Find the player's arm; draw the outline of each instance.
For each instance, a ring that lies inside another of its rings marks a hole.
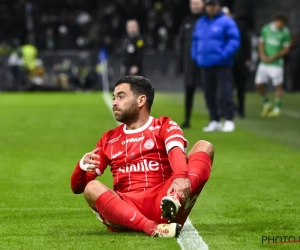
[[[173,141],[174,144],[173,145],[170,149],[168,154],[168,158],[172,169],[174,174],[173,175],[173,179],[180,178],[188,178],[187,161],[186,155],[184,151],[184,144],[185,142],[180,138],[176,138],[176,141]]]
[[[93,180],[102,174],[105,170],[108,164],[108,160],[102,151],[101,144],[98,143],[96,149],[84,155],[82,159],[78,162],[75,168],[71,177],[71,188],[74,193],[77,194],[83,193],[86,186],[91,180]]]
[[[178,194],[182,202],[184,203],[187,198],[189,197],[190,193],[190,185],[191,187],[190,181],[188,177],[187,158],[183,148],[185,143],[181,138],[176,138],[176,143],[178,143],[178,145],[174,145],[170,150],[168,154],[168,158],[174,174],[173,173],[172,179],[173,177],[173,181],[170,187],[167,192],[167,195],[171,195],[173,192]]]
[[[277,54],[273,56],[272,55],[272,60],[275,60],[283,57],[289,53],[291,40],[290,33],[288,32],[287,31],[283,37],[282,44],[283,42],[283,49]]]
[[[270,62],[270,58],[266,56],[264,49],[265,45],[264,46],[264,41],[259,41],[259,46],[258,44],[259,48],[259,54],[261,61],[266,62]]]
[[[285,46],[280,52],[270,58],[271,61],[281,58],[288,54],[290,48],[289,46]]]
[[[185,178],[188,176],[187,165],[185,150],[188,145],[188,141],[185,139],[182,131],[178,124],[173,121],[169,118],[163,116],[163,122],[161,130],[161,134],[164,140],[165,145],[168,156],[169,161],[172,169],[174,178],[181,177]]]
[[[170,164],[173,171],[173,182],[168,190],[167,195],[171,195],[173,192],[178,194],[183,204],[188,197],[189,197],[190,193],[190,182],[188,178],[188,169],[186,156],[185,151],[188,145],[187,141],[184,137],[181,128],[174,122],[169,119],[165,119],[164,124],[161,131],[162,131]]]
[[[267,61],[267,57],[264,50],[264,45],[267,33],[266,35],[266,27],[265,27],[261,30],[261,34],[259,40],[258,46],[259,56],[262,61],[265,62]]]

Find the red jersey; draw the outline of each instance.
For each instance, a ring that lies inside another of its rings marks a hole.
[[[100,161],[99,170],[96,170],[99,176],[103,173],[108,165],[111,166],[111,170],[114,180],[114,190],[120,192],[137,191],[141,191],[154,186],[163,182],[170,178],[173,172],[168,159],[168,152],[174,147],[178,145],[184,152],[188,145],[188,141],[184,138],[181,128],[173,121],[167,117],[154,118],[150,116],[148,122],[140,128],[133,130],[126,130],[126,125],[123,124],[114,129],[104,133],[96,147],[100,149],[98,153],[100,156]],[[98,175],[95,174],[94,179]]]

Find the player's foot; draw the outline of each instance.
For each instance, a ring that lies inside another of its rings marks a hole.
[[[180,233],[181,229],[182,228],[180,224],[174,223],[170,223],[172,224],[158,224],[156,229],[154,231],[151,236],[154,237],[160,237],[171,238],[178,237]]]
[[[235,129],[235,125],[233,121],[228,120],[226,121],[225,121],[223,126],[222,129],[223,132],[233,132]]]
[[[190,126],[189,122],[186,122],[182,123],[183,124],[179,127],[184,128],[190,128]]]
[[[267,117],[269,113],[272,109],[271,105],[269,104],[265,104],[263,107],[263,109],[261,113],[261,117]]]
[[[180,201],[180,199],[177,194],[173,194],[175,195],[166,196],[162,198],[160,207],[162,211],[162,218],[163,218],[167,219],[169,223],[174,221],[175,218],[181,206]]]
[[[203,128],[203,132],[207,132],[220,131],[222,130],[222,124],[220,122],[216,121],[211,121],[207,126]]]
[[[270,112],[268,113],[268,117],[279,117],[280,115],[280,110],[275,108]]]

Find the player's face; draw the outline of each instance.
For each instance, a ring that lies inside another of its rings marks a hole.
[[[211,17],[215,16],[219,10],[220,9],[220,5],[216,4],[210,4],[206,5],[205,9],[208,16]]]
[[[273,22],[275,23],[274,24],[276,28],[280,30],[284,28],[285,24],[283,21],[277,20]]]
[[[203,8],[204,5],[203,0],[190,0],[190,9],[193,15],[194,14],[198,14],[202,12]]]
[[[123,123],[128,123],[136,121],[139,115],[139,108],[137,100],[137,98],[131,90],[129,84],[125,83],[124,83],[117,86],[114,91],[113,98],[113,112],[116,120]]]
[[[129,36],[134,36],[138,34],[139,32],[139,27],[137,21],[133,20],[131,20],[127,22],[126,25],[126,29]]]

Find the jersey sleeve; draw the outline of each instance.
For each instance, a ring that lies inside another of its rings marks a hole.
[[[291,43],[291,36],[290,32],[288,28],[285,28],[285,31],[283,35],[282,42],[283,46],[285,47],[289,47]]]
[[[160,132],[165,144],[166,149],[167,153],[174,147],[178,147],[182,149],[183,153],[184,152],[188,146],[188,142],[184,137],[184,136],[183,132],[178,124],[167,117],[161,117],[161,122],[162,124]]]

